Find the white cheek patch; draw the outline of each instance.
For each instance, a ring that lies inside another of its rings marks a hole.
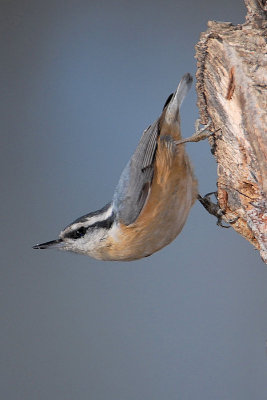
[[[107,230],[105,229],[100,229],[96,231],[95,231],[93,235],[89,234],[86,234],[82,237],[78,239],[74,240],[67,239],[66,241],[68,249],[69,250],[77,253],[90,255],[94,257],[94,252],[97,251],[107,236]]]

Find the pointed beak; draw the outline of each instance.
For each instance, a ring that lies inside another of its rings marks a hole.
[[[184,99],[186,95],[190,89],[192,85],[193,80],[192,76],[188,73],[182,77],[182,78],[174,94],[169,101],[169,98],[166,103],[167,103],[165,118],[168,122],[169,124],[174,122],[177,121],[177,118],[179,114],[179,110]]]
[[[47,242],[33,246],[33,249],[41,249],[60,248],[64,246],[64,243],[62,239],[59,239],[55,240]]]

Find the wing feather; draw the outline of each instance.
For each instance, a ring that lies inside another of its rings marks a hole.
[[[126,166],[122,173],[113,198],[113,204],[118,216],[119,220],[126,225],[130,225],[137,219],[143,208],[149,194],[154,172],[154,163],[157,146],[157,141],[159,134],[159,119],[145,130],[135,151],[132,157]]]

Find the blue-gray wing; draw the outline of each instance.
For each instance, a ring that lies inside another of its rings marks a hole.
[[[113,204],[119,219],[121,221],[126,225],[132,224],[138,217],[143,208],[148,196],[153,177],[155,155],[157,147],[157,141],[159,134],[159,119],[145,130],[137,147],[133,155],[121,174],[119,182],[114,194]]]

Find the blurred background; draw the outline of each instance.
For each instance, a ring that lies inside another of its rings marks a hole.
[[[2,202],[0,307],[1,311],[1,348],[0,395],[2,399],[17,400],[75,399],[110,400],[164,399],[261,400],[266,398],[267,360],[265,345],[267,337],[267,269],[252,246],[231,229],[220,229],[213,218],[199,204],[195,205],[181,234],[172,244],[148,258],[134,262],[100,262],[84,256],[61,252],[32,250],[32,245],[56,238],[60,230],[77,217],[101,207],[110,200],[121,171],[134,150],[144,129],[157,118],[167,97],[175,89],[184,72],[195,73],[194,47],[208,20],[230,21],[236,24],[244,22],[246,12],[243,1],[148,1],[22,0],[1,0],[0,10],[1,50],[1,194]],[[216,189],[216,165],[207,142],[186,145],[195,168],[201,195]],[[181,112],[183,136],[191,136],[198,113],[194,88],[183,103]]]

